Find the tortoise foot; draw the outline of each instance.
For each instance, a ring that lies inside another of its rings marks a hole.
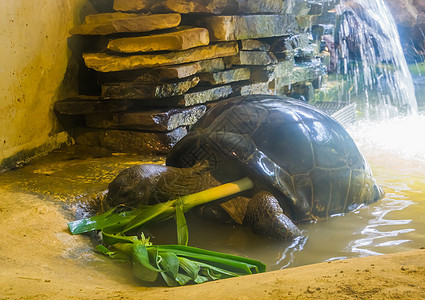
[[[248,204],[247,210],[244,222],[250,226],[253,232],[264,235],[280,239],[285,239],[302,235],[302,232],[297,227],[284,213],[277,199],[269,192],[260,192],[254,195],[254,196]]]

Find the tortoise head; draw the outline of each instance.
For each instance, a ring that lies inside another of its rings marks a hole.
[[[106,209],[120,205],[132,208],[136,208],[142,205],[147,205],[152,197],[152,193],[162,173],[166,171],[167,167],[154,164],[143,164],[128,168],[119,173],[115,179],[108,185],[108,193],[105,198],[104,203]]]

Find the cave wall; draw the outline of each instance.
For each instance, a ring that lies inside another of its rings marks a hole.
[[[425,0],[385,0],[388,5],[390,10],[393,15],[398,28],[403,48],[406,58],[409,63],[421,62],[425,61],[425,38],[424,34],[425,30]]]
[[[0,81],[0,170],[12,167],[19,161],[24,161],[35,155],[45,153],[69,141],[68,135],[58,125],[52,104],[65,94],[72,93],[74,81],[69,75],[64,81],[70,59],[70,52],[67,41],[69,31],[75,24],[80,23],[80,14],[86,1],[82,0],[53,0],[21,1],[1,1],[0,20]]]

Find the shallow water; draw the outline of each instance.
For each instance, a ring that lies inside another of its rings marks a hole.
[[[370,163],[376,179],[386,192],[385,198],[369,206],[364,206],[353,212],[312,223],[299,225],[304,231],[305,236],[296,240],[284,241],[277,241],[252,234],[247,227],[215,223],[200,219],[193,213],[187,217],[190,236],[189,244],[207,249],[241,255],[260,260],[267,264],[269,270],[273,270],[339,259],[398,252],[425,247],[425,138],[420,131],[425,128],[425,115],[391,120],[379,123],[363,123],[349,130]],[[137,164],[152,161],[159,163],[164,162],[159,158],[84,151],[84,153],[68,150],[55,152],[20,169],[0,174],[0,189],[27,192],[44,196],[45,201],[56,201],[62,206],[66,203],[75,203],[107,188],[107,184],[113,179],[120,170]],[[176,243],[174,221],[170,220],[167,224],[161,224],[150,228],[153,243]],[[89,243],[85,251],[92,253]]]

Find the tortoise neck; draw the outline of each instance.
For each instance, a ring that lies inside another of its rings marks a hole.
[[[169,200],[182,196],[195,193],[220,185],[220,182],[215,179],[211,174],[209,165],[205,162],[195,164],[193,167],[183,168],[179,168],[168,166],[166,170],[159,179],[153,191],[153,199],[159,202],[163,202]]]
[[[220,185],[221,183],[215,179],[211,173],[211,170],[207,162],[204,161],[196,164],[189,168],[182,168],[183,174],[183,179],[188,185],[188,186],[192,187],[192,193],[198,192]]]

